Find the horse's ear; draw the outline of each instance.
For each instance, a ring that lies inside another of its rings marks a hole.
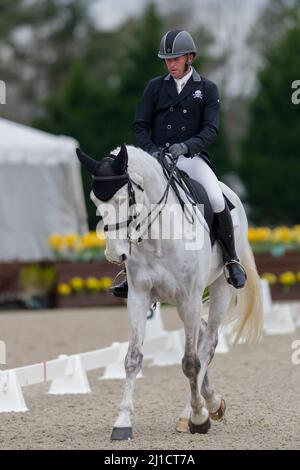
[[[79,148],[77,148],[76,151],[76,153],[79,159],[82,164],[89,172],[93,174],[94,173],[99,162],[95,160],[90,157]]]
[[[114,160],[113,167],[116,174],[120,175],[126,172],[128,163],[128,155],[126,147],[124,144],[122,144],[119,152],[116,156]]]

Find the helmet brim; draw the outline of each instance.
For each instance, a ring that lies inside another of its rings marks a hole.
[[[174,53],[170,53],[164,54],[159,52],[158,54],[158,58],[163,59],[169,59],[181,57],[186,55],[193,54],[195,58],[196,53],[194,52],[188,52]]]
[[[176,54],[177,53],[171,54],[173,53],[164,54],[159,52],[158,54],[158,58],[163,59],[167,59],[176,58],[186,55],[186,53],[182,53]]]

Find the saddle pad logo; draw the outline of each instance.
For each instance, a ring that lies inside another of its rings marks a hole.
[[[197,99],[203,99],[203,95],[201,90],[196,90],[193,94],[193,98],[195,99],[199,98]]]

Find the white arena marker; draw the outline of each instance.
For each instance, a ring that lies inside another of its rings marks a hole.
[[[6,364],[6,345],[4,341],[0,340],[0,364]]]
[[[62,377],[57,378],[52,381],[50,388],[48,393],[57,395],[66,394],[81,394],[90,393],[90,388],[85,370],[83,368],[80,355],[75,355],[68,357],[65,373]],[[67,356],[59,356],[61,359]]]
[[[260,286],[262,299],[263,307],[263,312],[264,314],[268,312],[272,309],[272,300],[270,287],[268,281],[265,279],[260,279]]]
[[[123,343],[113,343],[111,347],[115,347],[119,346],[119,352],[118,357],[115,362],[113,362],[107,365],[103,374],[100,378],[100,380],[113,379],[125,379],[126,377],[125,367],[124,363],[125,359],[128,349],[128,342]],[[141,372],[137,376],[137,378],[142,378],[143,376]]]
[[[291,313],[294,324],[296,328],[299,328],[300,326],[300,302],[293,302],[288,305],[290,305]]]
[[[183,329],[169,332],[166,332],[160,337],[161,341],[161,347],[154,352],[149,354],[145,355],[145,359],[151,359],[149,366],[168,366],[181,364],[183,356],[184,350],[184,336]],[[150,347],[145,343],[145,349]]]
[[[18,381],[17,375],[14,369],[7,371],[0,371],[0,412],[24,412],[28,410],[25,403],[21,387]]]
[[[228,353],[229,349],[227,343],[224,332],[222,326],[219,330],[218,335],[218,344],[215,353],[217,354],[221,354]]]
[[[124,343],[120,343],[114,342],[111,347],[115,347],[119,346],[119,349],[118,356],[115,362],[108,364],[103,374],[100,378],[101,380],[108,379],[125,379],[126,377],[124,363],[125,358],[128,348],[128,342]]]
[[[268,312],[264,317],[264,333],[267,335],[281,335],[290,334],[296,331],[295,325],[292,316],[290,306],[287,304],[276,304],[272,306],[272,310]]]
[[[145,341],[164,335],[165,333],[162,320],[161,315],[160,303],[157,303],[155,310],[150,309],[151,312],[152,310],[153,315],[152,317],[147,319]]]

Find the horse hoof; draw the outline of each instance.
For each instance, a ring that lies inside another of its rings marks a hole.
[[[220,421],[223,419],[225,412],[226,408],[226,404],[224,399],[222,398],[220,406],[218,410],[214,412],[210,412],[209,414],[210,418],[216,421]]]
[[[202,434],[206,434],[210,428],[211,427],[210,420],[208,417],[207,421],[199,425],[192,423],[192,421],[190,419],[188,423],[191,434],[199,433]]]
[[[189,432],[189,422],[188,418],[182,417],[180,417],[177,422],[176,427],[176,431],[178,432],[185,433]]]
[[[132,428],[130,427],[114,427],[112,431],[111,438],[111,440],[131,440],[133,439],[133,435]]]

